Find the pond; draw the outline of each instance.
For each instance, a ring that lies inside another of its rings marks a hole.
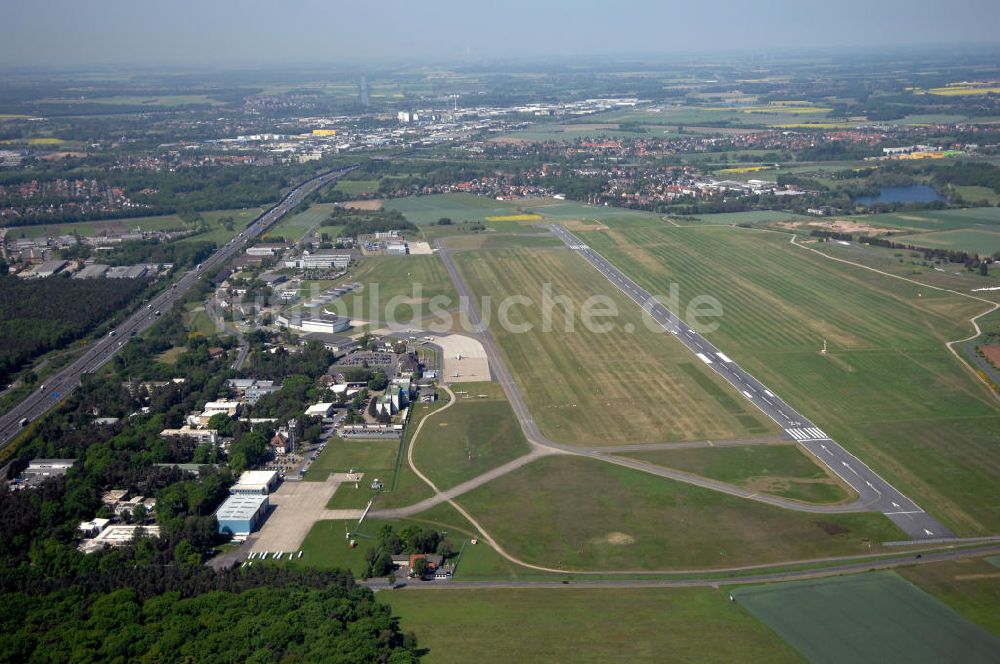
[[[910,185],[899,187],[883,187],[877,196],[865,196],[856,198],[856,203],[863,205],[870,205],[878,203],[926,203],[945,199],[931,187],[926,185]]]

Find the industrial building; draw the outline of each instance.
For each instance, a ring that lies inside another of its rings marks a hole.
[[[106,278],[122,278],[137,279],[146,276],[149,271],[149,267],[145,265],[136,265],[132,266],[128,266],[112,267],[107,270],[105,274]]]
[[[278,255],[286,248],[284,244],[274,243],[270,243],[266,244],[259,244],[246,249],[247,256],[266,257],[272,257]]]
[[[87,265],[80,271],[73,275],[73,279],[99,278],[104,277],[110,266],[97,263]]]
[[[341,317],[325,312],[319,316],[314,318],[298,318],[294,317],[290,319],[288,317],[279,315],[275,318],[275,322],[278,326],[298,329],[304,332],[331,334],[341,332],[350,328],[350,319],[346,317]]]
[[[94,537],[84,540],[78,547],[81,552],[88,554],[108,548],[118,547],[130,543],[137,537],[158,537],[160,532],[158,525],[133,525],[117,524],[104,527]]]
[[[17,479],[25,484],[31,486],[38,484],[47,479],[60,476],[65,475],[77,460],[72,458],[62,459],[53,459],[39,458],[30,461],[28,466],[20,475]]]
[[[269,504],[268,497],[264,495],[250,495],[236,494],[230,496],[218,509],[215,514],[218,524],[218,530],[220,534],[227,534],[236,537],[245,537],[256,530],[266,515]]]
[[[351,255],[342,253],[333,253],[319,252],[311,254],[307,252],[297,258],[285,261],[285,267],[301,269],[317,269],[344,268],[348,267],[351,261]]]
[[[277,487],[279,479],[277,471],[258,471],[244,471],[241,475],[237,483],[230,488],[230,493],[234,495],[266,495],[270,493]]]
[[[326,402],[324,403],[319,403],[309,406],[305,412],[305,416],[310,417],[316,417],[325,418],[329,417],[335,404]]]
[[[397,240],[390,240],[385,243],[385,253],[389,255],[403,256],[408,255],[409,251],[408,245],[405,241]]]
[[[231,379],[227,381],[228,386],[237,392],[247,404],[254,405],[261,398],[265,395],[282,389],[280,385],[275,385],[273,380],[241,379]]]
[[[51,276],[61,271],[68,263],[68,261],[62,260],[49,260],[35,267],[30,276],[38,278],[43,278]]]
[[[215,429],[194,429],[188,426],[185,426],[179,429],[165,429],[161,431],[160,436],[166,438],[188,437],[200,444],[216,444],[218,441],[218,431]]]

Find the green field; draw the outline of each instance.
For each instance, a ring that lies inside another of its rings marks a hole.
[[[446,237],[442,242],[445,247],[456,250],[469,250],[513,248],[555,248],[563,246],[563,241],[553,236],[538,233],[521,235],[508,234],[496,235],[481,233]]]
[[[346,533],[356,531],[357,520],[345,521],[322,520],[315,523],[304,540],[300,548],[303,553],[302,558],[291,559],[291,564],[313,567],[348,569],[358,576],[362,575],[366,565],[365,554],[366,548],[364,541],[353,549],[349,547]]]
[[[682,308],[696,294],[710,294],[721,302],[724,312],[719,329],[707,336],[713,343],[901,489],[961,534],[990,534],[1000,531],[1000,456],[991,453],[1000,425],[1000,411],[993,396],[944,348],[945,340],[964,338],[973,332],[967,318],[986,309],[985,304],[830,261],[788,243],[788,235],[715,227],[683,229],[629,229],[583,234],[586,241],[653,293],[667,293],[670,283],[679,283]],[[825,339],[830,353],[818,353]]]
[[[962,264],[945,263],[940,265],[925,261],[922,252],[886,248],[855,243],[844,245],[834,242],[813,243],[809,245],[831,256],[858,263],[934,286],[971,294],[986,299],[1000,299],[1000,291],[982,291],[973,293],[973,289],[1000,286],[1000,268],[994,265],[987,277],[980,276],[978,270],[972,271],[966,270]]]
[[[989,229],[977,227],[973,228],[940,231],[910,235],[897,236],[892,239],[897,242],[923,247],[955,250],[978,254],[982,256],[989,256],[1000,251],[1000,225]]]
[[[1000,640],[967,620],[893,573],[870,573],[862,575],[734,589],[732,593],[749,612],[772,628],[813,664],[846,662],[931,663],[950,661],[971,664],[975,662],[995,662],[1000,654]]]
[[[1000,226],[1000,208],[990,207],[984,208],[970,208],[924,211],[911,211],[864,216],[856,218],[872,225],[904,230],[921,231],[956,230],[965,228],[990,227],[994,230]]]
[[[801,219],[800,215],[777,211],[750,211],[744,212],[705,214],[689,216],[670,216],[669,218],[682,226],[693,225],[725,225],[756,224]]]
[[[632,110],[614,111],[595,115],[590,118],[592,122],[619,122],[636,123],[644,125],[700,125],[723,124],[735,126],[757,127],[818,122],[830,122],[827,118],[829,108],[769,107],[762,106],[746,107],[728,107],[723,104],[701,106],[691,105],[676,106],[667,104]]]
[[[651,213],[620,208],[588,205],[574,201],[559,201],[552,199],[529,199],[518,202],[524,210],[543,215],[545,222],[555,222],[578,221],[587,224],[594,223],[612,226],[624,225],[647,226],[657,226],[662,223],[658,215]]]
[[[779,562],[839,555],[865,554],[880,550],[879,542],[900,539],[902,534],[883,514],[811,514],[779,508],[587,458],[559,456],[540,459],[457,498],[457,503],[470,512],[507,552],[528,563],[569,570],[674,570],[715,568]]]
[[[445,298],[439,300],[445,309],[457,306],[458,300],[452,284],[439,257],[435,255],[413,255],[405,257],[387,256],[364,257],[342,281],[347,282],[360,282],[364,287],[330,303],[328,308],[336,313],[374,322],[395,322],[405,325],[419,318],[431,316],[430,303],[433,298]]]
[[[440,592],[398,591],[378,593],[379,600],[388,603],[400,618],[403,631],[415,631],[420,647],[429,648],[426,663],[470,662],[664,662],[801,662],[797,654],[781,639],[741,608],[727,601],[725,592],[714,589],[566,589],[523,589],[451,590]],[[706,646],[706,635],[725,635]]]
[[[356,520],[346,521],[324,520],[316,522],[310,530],[301,546],[303,557],[292,559],[292,564],[312,567],[349,569],[359,578],[365,570],[365,551],[374,545],[377,532],[385,524],[392,525],[397,532],[408,525],[414,524],[424,527],[429,527],[446,534],[446,538],[455,545],[457,552],[467,539],[466,522],[452,507],[444,503],[414,518],[402,520],[384,520],[366,519],[359,528]],[[346,532],[356,541],[358,545],[351,549]]]
[[[180,240],[178,242],[214,242],[220,246],[226,243],[245,229],[265,208],[252,207],[244,209],[220,210],[200,212],[201,216],[204,220],[206,231]],[[220,219],[230,217],[234,220],[231,230],[219,224]]]
[[[434,224],[441,218],[451,218],[456,224],[462,221],[477,221],[484,222],[487,216],[515,214],[518,206],[511,202],[501,201],[469,194],[455,193],[393,199],[385,201],[384,208],[398,210],[411,222],[418,225]]]
[[[206,311],[204,306],[196,303],[187,305],[183,318],[186,326],[189,331],[193,333],[201,334],[205,336],[211,336],[217,333],[218,329],[212,319]]]
[[[331,437],[326,447],[306,472],[303,479],[307,481],[325,481],[330,473],[345,473],[353,469],[364,473],[364,480],[356,490],[353,485],[344,484],[338,489],[327,506],[332,509],[349,508],[363,508],[373,496],[369,486],[371,479],[378,478],[385,485],[390,486],[394,476],[400,445],[399,440],[346,440],[336,437]]]
[[[543,432],[554,440],[576,445],[610,445],[628,443],[742,437],[776,431],[774,427],[668,334],[648,329],[638,307],[622,295],[596,271],[572,253],[561,250],[524,250],[458,252],[454,257],[476,298],[491,295],[491,330],[522,389]],[[612,327],[606,332],[583,324],[579,315],[583,301],[598,294],[610,299],[620,315],[599,321]],[[565,297],[573,303],[573,321],[562,306],[551,306],[551,330],[545,331],[542,288],[550,283],[552,298]],[[509,310],[510,330],[497,322],[498,303],[515,294],[533,299],[532,306],[515,306]],[[516,325],[531,324],[528,333],[517,333]]]
[[[262,240],[266,242],[269,237],[282,237],[286,240],[297,242],[301,240],[309,230],[319,225],[321,221],[329,216],[334,206],[333,204],[312,204],[306,211],[288,215],[272,226],[266,234],[262,236]],[[329,229],[323,229],[322,232],[329,232]],[[316,228],[318,232],[322,229]]]
[[[902,568],[898,571],[900,575],[946,604],[964,618],[977,624],[1000,638],[1000,578],[1000,559],[994,558],[939,562]]]
[[[970,203],[977,203],[985,201],[989,205],[995,206],[1000,204],[1000,194],[991,188],[980,186],[956,186],[952,188],[956,193],[960,194],[964,200]]]
[[[820,503],[834,503],[856,497],[853,491],[849,491],[843,484],[829,475],[811,456],[795,444],[662,450],[622,453],[627,457],[639,459],[662,466],[678,469],[762,492],[802,501]]]
[[[431,420],[425,425],[414,450],[414,461],[417,467],[441,489],[449,488],[530,452],[530,447],[499,384],[480,382],[454,385],[453,390],[468,391],[468,395],[459,395],[456,404]]]
[[[334,188],[350,196],[355,196],[364,193],[375,193],[378,189],[378,180],[350,180],[342,178],[338,180]]]

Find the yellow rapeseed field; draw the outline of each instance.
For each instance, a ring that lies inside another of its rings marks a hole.
[[[58,145],[66,142],[62,139],[50,137],[35,137],[37,138],[19,139],[11,139],[0,141],[0,144],[9,144],[26,143],[29,145],[36,145],[40,146],[49,145]]]
[[[717,172],[720,174],[738,174],[769,170],[774,167],[770,166],[746,166],[744,167],[735,167],[723,169]]]
[[[505,221],[538,221],[543,219],[542,215],[531,213],[518,213],[520,214],[498,215],[485,217],[486,221],[496,222]]]
[[[991,94],[1000,94],[1000,87],[996,86],[994,82],[966,82],[961,82],[951,83],[946,86],[926,90],[918,88],[909,88],[913,93],[921,95],[929,94],[939,96],[971,96]]]

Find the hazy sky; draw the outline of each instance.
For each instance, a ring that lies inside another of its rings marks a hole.
[[[210,64],[331,62],[346,59],[460,59],[551,55],[684,53],[720,50],[767,50],[869,46],[994,44],[1000,41],[1000,0],[756,0],[677,1],[673,0],[463,0],[291,0],[266,2],[249,0],[1,0],[0,66],[114,63],[163,64]]]

